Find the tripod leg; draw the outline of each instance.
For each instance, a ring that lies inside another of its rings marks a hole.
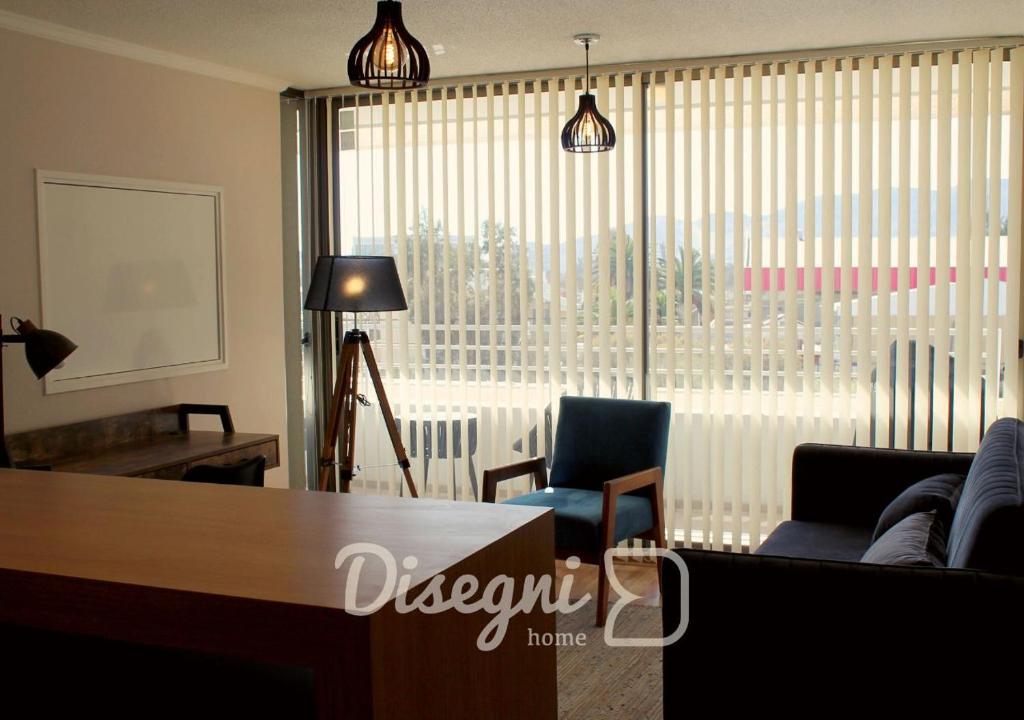
[[[350,352],[348,344],[343,344],[339,359],[337,379],[327,426],[325,432],[323,447],[321,453],[321,462],[319,474],[319,488],[322,492],[327,490],[333,473],[333,465],[339,433],[339,425],[346,397],[349,381],[348,372],[351,365],[349,358]]]
[[[358,389],[359,356],[358,349],[355,344],[351,344],[349,375],[349,389],[345,407],[343,430],[341,437],[343,445],[343,456],[339,471],[342,492],[350,492],[351,481],[355,468],[355,445]]]
[[[368,338],[364,338],[362,343],[364,356],[366,360],[368,371],[374,386],[389,435],[411,496],[415,498],[418,494],[410,470],[410,464],[400,437],[392,411],[386,395],[377,364]]]

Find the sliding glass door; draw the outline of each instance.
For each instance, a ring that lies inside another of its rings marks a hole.
[[[613,152],[581,157],[562,152],[557,138],[584,83],[581,77],[557,76],[491,83],[455,82],[420,92],[348,95],[319,104],[330,126],[331,245],[337,253],[394,254],[409,298],[409,311],[357,319],[371,333],[417,481],[424,495],[471,500],[483,468],[550,452],[559,395],[570,394],[668,400],[675,410],[665,499],[674,540],[723,547],[753,546],[788,514],[790,456],[798,442],[972,450],[993,418],[1019,412],[1019,362],[1022,100],[1024,93],[1024,49],[999,47],[835,55],[599,74],[594,93],[619,135]],[[375,406],[359,417],[357,491],[398,493],[399,475]],[[337,328],[321,343],[325,359],[335,350]]]

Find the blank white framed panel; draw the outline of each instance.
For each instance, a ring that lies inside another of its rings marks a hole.
[[[62,366],[45,377],[45,393],[50,394],[226,369],[228,363],[224,306],[223,188],[211,186],[36,170],[42,326],[70,337],[79,347]]]

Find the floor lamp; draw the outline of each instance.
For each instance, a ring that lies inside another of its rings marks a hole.
[[[319,490],[327,490],[334,465],[338,465],[342,492],[349,492],[355,466],[356,405],[366,401],[358,394],[358,376],[360,355],[365,359],[387,429],[410,495],[418,498],[407,457],[383,385],[368,335],[357,328],[354,320],[354,327],[345,333],[341,347],[332,402],[327,420],[319,470]],[[407,305],[394,260],[388,256],[321,256],[317,261],[304,307],[309,310],[327,312],[376,312],[406,310]],[[340,437],[342,458],[335,464],[335,453]]]
[[[78,347],[65,337],[57,332],[39,329],[31,321],[14,318],[12,322],[13,334],[2,334],[2,317],[0,317],[0,467],[13,468],[14,464],[6,446],[5,435],[3,382],[3,346],[10,344],[23,344],[25,348],[26,358],[34,374],[40,379],[57,367]]]

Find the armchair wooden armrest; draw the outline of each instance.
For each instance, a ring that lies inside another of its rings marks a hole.
[[[664,510],[662,500],[663,481],[661,468],[655,467],[605,482],[603,488],[602,526],[604,535],[604,549],[615,546],[615,524],[617,500],[619,496],[643,488],[650,488],[648,497],[651,504],[652,518],[654,522],[654,533],[661,537],[651,537],[663,547]]]
[[[616,545],[616,514],[618,498],[622,495],[641,489],[648,488],[647,494],[651,507],[653,526],[649,532],[640,537],[653,541],[659,548],[666,548],[664,528],[664,510],[662,498],[663,478],[661,467],[655,467],[605,482],[603,486],[602,522],[603,541],[602,556],[598,561],[599,567],[599,576],[597,618],[597,626],[603,626],[606,618],[608,595],[608,583],[603,558],[604,552]],[[660,586],[661,572],[661,556],[656,559]]]
[[[498,483],[507,480],[529,474],[533,475],[535,487],[538,491],[547,487],[547,469],[544,457],[535,457],[530,459],[483,471],[483,481],[482,502],[495,502],[497,487]]]
[[[660,468],[655,467],[611,480],[604,483],[604,493],[606,497],[615,497],[648,486],[659,486],[662,482],[662,472]]]

